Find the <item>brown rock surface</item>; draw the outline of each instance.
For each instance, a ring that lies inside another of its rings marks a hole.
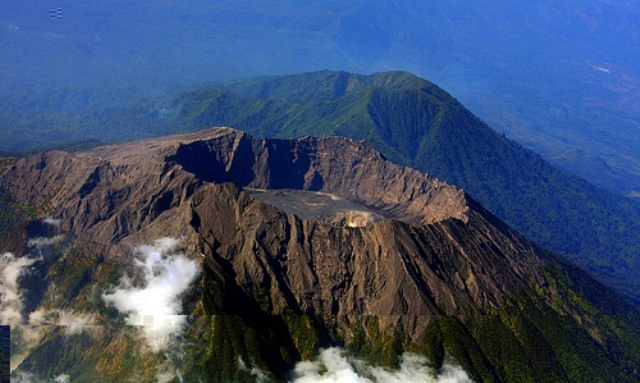
[[[162,236],[184,237],[189,255],[206,255],[205,265],[218,284],[237,286],[238,294],[250,298],[263,297],[262,307],[274,313],[298,312],[328,315],[432,316],[441,314],[462,315],[470,310],[484,310],[501,305],[511,294],[527,289],[531,280],[544,284],[542,271],[545,255],[474,202],[465,192],[417,171],[388,162],[367,144],[343,138],[304,138],[297,140],[260,140],[226,127],[196,133],[102,147],[83,153],[48,152],[21,159],[0,178],[0,186],[6,188],[16,200],[38,205],[48,214],[61,219],[63,228],[77,245],[117,257],[129,246]],[[332,194],[388,218],[361,227],[340,227],[310,219],[301,219],[253,197],[242,188],[301,190]]]

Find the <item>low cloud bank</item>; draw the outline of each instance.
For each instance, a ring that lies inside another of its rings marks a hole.
[[[401,356],[400,365],[398,369],[394,371],[368,365],[364,361],[346,356],[340,348],[330,348],[322,351],[314,361],[304,361],[297,364],[293,372],[294,377],[291,383],[412,383],[471,383],[471,380],[462,368],[447,362],[439,371],[430,366],[427,359],[423,356],[410,353],[406,353]]]
[[[133,286],[130,277],[123,277],[119,285],[113,292],[103,294],[102,299],[108,304],[112,305],[122,313],[128,314],[126,324],[140,326],[147,343],[153,352],[166,350],[171,340],[182,333],[187,319],[185,315],[179,315],[182,307],[181,296],[185,293],[200,274],[200,269],[197,263],[187,258],[176,250],[180,241],[174,238],[162,238],[155,241],[153,245],[145,245],[135,248],[134,252],[137,257],[135,261],[135,267],[141,271],[145,282],[143,287]]]

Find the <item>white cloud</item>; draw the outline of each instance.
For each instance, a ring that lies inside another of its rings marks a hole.
[[[106,303],[115,306],[120,312],[128,314],[127,324],[140,326],[148,344],[153,352],[165,350],[173,337],[181,333],[186,323],[186,316],[179,315],[182,305],[180,298],[201,273],[198,264],[177,251],[177,247],[180,241],[174,238],[162,238],[155,241],[153,245],[144,245],[136,248],[135,252],[138,257],[135,261],[135,266],[142,271],[146,284],[142,287],[133,287],[129,278],[123,277],[119,285],[113,292],[103,294],[102,298]]]
[[[393,371],[378,367],[371,366],[361,360],[354,358],[347,357],[340,348],[330,348],[322,351],[316,360],[299,362],[295,367],[293,383],[418,383],[472,383],[466,372],[459,367],[446,361],[441,370],[437,371],[429,365],[428,361],[424,356],[408,353],[402,355],[399,368]]]
[[[17,258],[11,253],[0,254],[0,324],[7,325],[16,325],[22,323],[22,312],[23,305],[22,296],[17,281],[19,277],[25,273],[28,269],[37,259],[23,257]]]

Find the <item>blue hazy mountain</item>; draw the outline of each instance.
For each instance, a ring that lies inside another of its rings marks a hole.
[[[333,69],[364,73],[395,69],[408,70],[443,86],[493,127],[568,169],[603,187],[626,194],[640,189],[640,139],[637,134],[640,123],[640,66],[640,4],[632,2],[608,1],[546,0],[522,4],[505,1],[364,1],[218,1],[204,4],[200,2],[160,0],[136,1],[28,1],[7,0],[0,4],[0,79],[3,91],[48,86],[71,87],[138,87],[150,92],[162,87],[234,78]]]

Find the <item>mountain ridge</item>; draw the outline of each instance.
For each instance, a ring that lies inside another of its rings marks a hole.
[[[606,288],[537,247],[489,213],[463,191],[412,169],[389,163],[368,144],[343,138],[307,138],[296,140],[261,140],[227,128],[97,148],[83,153],[48,152],[20,159],[0,179],[0,188],[17,203],[36,208],[23,224],[30,228],[46,216],[55,216],[58,233],[70,241],[71,253],[60,247],[44,261],[45,290],[65,286],[75,293],[42,294],[42,306],[82,310],[93,308],[103,319],[110,311],[95,293],[117,279],[120,271],[131,267],[130,249],[164,236],[181,237],[185,254],[202,264],[202,276],[182,306],[194,319],[185,335],[189,352],[200,356],[183,364],[187,377],[210,376],[214,381],[247,380],[252,376],[238,367],[238,358],[251,361],[277,379],[284,380],[293,363],[323,347],[339,344],[378,363],[394,365],[404,349],[427,355],[438,367],[446,354],[455,358],[475,381],[577,381],[594,376],[606,381],[633,381],[639,370],[639,312]],[[359,227],[345,227],[316,220],[303,220],[251,196],[243,187],[330,193],[398,216]],[[66,357],[75,377],[91,380],[122,378],[122,370],[105,369],[103,353],[96,353],[97,347],[120,351],[147,364],[159,356],[136,356],[125,348],[137,347],[117,325],[96,340],[64,337],[69,351],[85,358]],[[58,348],[62,335],[51,331],[22,363],[24,368],[43,377],[67,372],[63,366],[42,356]],[[72,263],[84,263],[85,275],[74,270]],[[499,334],[500,347],[490,340]]]

